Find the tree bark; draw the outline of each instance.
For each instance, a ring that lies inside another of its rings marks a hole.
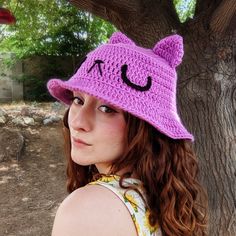
[[[235,220],[236,215],[235,206],[235,186],[236,162],[235,158],[236,152],[236,98],[235,67],[233,47],[235,49],[235,37],[231,34],[220,37],[209,35],[194,27],[194,30],[187,32],[185,36],[185,48],[187,52],[185,55],[183,66],[181,66],[179,75],[178,94],[181,115],[189,128],[194,133],[196,141],[195,149],[200,159],[200,180],[206,188],[209,196],[210,224],[210,235],[231,236],[236,235]]]
[[[235,69],[236,51],[236,40],[235,27],[229,27],[235,17],[235,5],[234,1],[223,1],[198,0],[195,18],[187,23],[181,25],[178,20],[171,1],[142,0],[138,1],[133,0],[129,1],[121,0],[117,1],[99,0],[71,0],[70,2],[79,8],[84,9],[109,21],[139,44],[151,48],[161,38],[174,32],[181,34],[184,38],[185,52],[183,63],[178,69],[179,74],[178,87],[178,98],[179,112],[188,129],[195,135],[195,149],[199,157],[200,173],[200,181],[206,187],[209,198],[210,221],[209,228],[209,236],[236,236],[236,230],[236,149],[236,73]],[[220,21],[219,12],[223,12],[222,18],[226,12],[230,12],[230,18]],[[230,2],[232,9],[228,6]]]
[[[229,29],[230,24],[232,21],[232,19],[236,17],[236,1],[234,0],[223,0],[218,7],[214,12],[210,23],[211,29],[215,32],[221,33],[225,32],[228,27]]]

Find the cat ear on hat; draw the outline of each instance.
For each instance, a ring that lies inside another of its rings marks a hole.
[[[121,43],[125,44],[134,45],[136,44],[124,34],[120,32],[114,32],[110,38],[108,42],[108,43],[113,44]]]
[[[172,68],[174,68],[180,64],[181,63],[184,52],[183,47],[183,38],[179,35],[176,34],[176,35],[169,36],[161,40],[154,46],[153,51],[156,54],[161,57],[165,59]]]

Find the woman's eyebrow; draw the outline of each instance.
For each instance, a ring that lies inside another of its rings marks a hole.
[[[82,93],[78,91],[74,92],[73,95],[74,97],[78,96],[83,98],[84,97]]]

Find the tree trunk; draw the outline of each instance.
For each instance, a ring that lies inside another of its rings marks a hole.
[[[235,64],[233,54],[233,46],[235,49],[235,38],[229,34],[219,38],[215,36],[209,36],[208,34],[194,28],[193,32],[188,32],[185,37],[185,48],[188,53],[185,55],[183,66],[180,68],[178,89],[180,112],[190,130],[194,133],[196,141],[195,145],[195,149],[200,159],[200,180],[206,188],[209,196],[210,224],[210,235],[219,236],[231,236],[236,235],[235,219],[236,221],[235,200],[236,150],[236,94],[235,71]]]
[[[140,45],[152,48],[156,41],[166,35],[176,32],[184,36],[185,52],[183,63],[178,69],[179,78],[178,83],[178,96],[179,112],[186,126],[195,135],[195,149],[199,157],[200,173],[200,180],[207,190],[209,201],[210,218],[209,231],[209,236],[236,236],[236,184],[235,180],[236,172],[236,80],[235,75],[236,45],[235,24],[233,28],[231,23],[235,21],[236,0],[222,1],[198,0],[198,5],[196,11],[196,19],[182,25],[178,21],[171,1],[162,1],[150,0],[142,1],[108,0],[74,1],[70,1],[80,8],[88,11],[110,21],[120,30],[125,33]],[[215,33],[213,29],[221,29],[220,33]],[[228,16],[224,22],[224,15]],[[208,27],[212,26],[212,30]]]

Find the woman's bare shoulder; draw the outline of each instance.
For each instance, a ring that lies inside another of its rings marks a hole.
[[[102,236],[111,235],[124,236],[128,235],[133,236],[137,235],[135,227],[129,212],[125,206],[117,196],[108,189],[102,186],[96,185],[89,185],[82,188],[77,189],[64,200],[58,209],[55,219],[53,229],[52,236],[62,236],[66,235],[77,236],[88,235],[86,236],[95,235],[104,235]]]

